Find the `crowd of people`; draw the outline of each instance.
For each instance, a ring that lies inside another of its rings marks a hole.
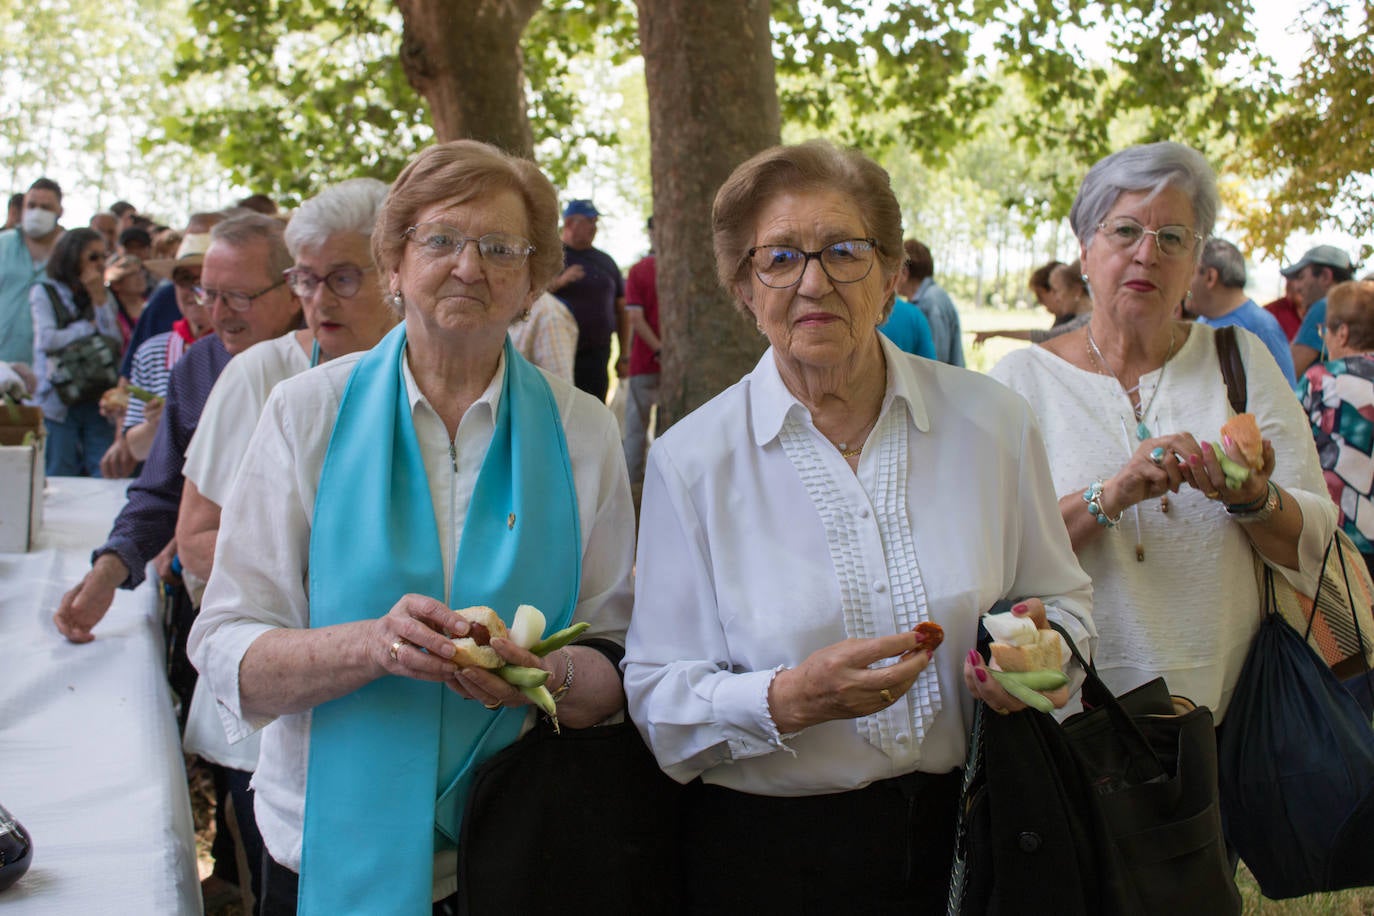
[[[464,858],[483,838],[464,831],[473,780],[553,709],[564,731],[632,720],[661,771],[682,787],[674,851],[655,876],[686,913],[804,910],[944,913],[961,780],[975,703],[1009,716],[1027,705],[1003,689],[977,645],[979,618],[1001,600],[1040,630],[1057,624],[1117,693],[1161,676],[1222,723],[1259,618],[1255,559],[1310,595],[1338,524],[1374,564],[1374,288],[1340,249],[1322,244],[1285,270],[1287,297],[1262,309],[1246,295],[1245,257],[1216,233],[1217,179],[1200,153],[1172,142],[1132,147],[1102,159],[1084,178],[1070,215],[1079,257],[1037,268],[1030,286],[1055,326],[1002,333],[1029,341],[983,375],[966,369],[959,315],[925,244],[903,236],[900,207],[884,170],[862,154],[820,140],[766,150],[739,166],[715,195],[712,228],[718,278],[767,351],[741,380],[666,431],[654,431],[661,368],[675,346],[661,324],[654,250],[626,272],[594,244],[600,213],[590,199],[565,203],[536,165],[471,140],[423,149],[390,184],[361,178],[329,186],[287,215],[259,195],[168,230],[122,203],[64,231],[61,187],[41,178],[21,196],[16,227],[0,233],[0,357],[6,390],[43,408],[48,473],[132,477],[123,511],[53,615],[69,641],[93,640],[118,588],[137,588],[150,564],[174,593],[168,672],[189,750],[213,768],[220,805],[210,899],[248,885],[254,913],[458,910],[465,883],[485,880]],[[1220,465],[1249,460],[1221,429],[1233,413],[1222,378],[1222,339],[1234,340],[1264,448],[1248,479],[1233,487]],[[538,606],[552,630],[577,625],[577,639],[545,653],[453,610],[485,605],[510,624],[518,605]],[[107,340],[109,385],[74,396],[68,349],[85,338]],[[580,833],[577,799],[549,800],[566,818],[531,844],[618,843]],[[606,407],[613,373],[627,392],[622,425]],[[1063,686],[1045,694],[1062,717],[1078,702]],[[470,640],[488,651],[481,665],[456,644]],[[370,838],[365,868],[355,858],[362,829]],[[235,834],[252,875],[236,872]]]

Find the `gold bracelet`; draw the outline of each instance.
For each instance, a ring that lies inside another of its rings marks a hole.
[[[550,693],[555,702],[559,701],[563,696],[567,694],[572,687],[575,673],[573,658],[567,648],[562,650],[565,657],[565,676],[560,686]]]

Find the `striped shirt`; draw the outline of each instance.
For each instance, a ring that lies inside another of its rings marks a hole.
[[[188,346],[180,334],[170,331],[152,336],[142,343],[134,355],[129,379],[130,383],[147,390],[165,399],[172,368],[184,354]],[[140,398],[130,397],[124,423],[125,431],[143,422],[145,404]]]
[[[120,587],[134,589],[145,579],[145,566],[164,548],[174,535],[184,480],[182,473],[186,452],[212,387],[232,356],[214,334],[195,342],[172,370],[167,389],[166,405],[149,455],[140,474],[128,488],[127,501],[114,523],[108,541],[92,553],[92,563],[104,553],[116,553],[129,571],[129,576]]]

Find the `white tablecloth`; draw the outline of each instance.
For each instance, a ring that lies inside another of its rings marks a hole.
[[[35,844],[31,868],[20,882],[0,895],[0,911],[9,916],[26,913],[199,914],[201,907],[189,797],[165,667],[157,593],[149,582],[134,592],[119,591],[108,615],[95,629],[96,641],[81,646],[67,643],[50,620],[62,594],[90,569],[90,550],[103,542],[121,505],[128,482],[54,477],[48,481],[43,529],[34,550],[26,554],[0,554],[0,800],[27,829]]]

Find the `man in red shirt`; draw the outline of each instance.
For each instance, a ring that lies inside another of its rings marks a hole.
[[[662,341],[659,331],[659,308],[656,287],[656,270],[653,240],[653,217],[647,222],[651,241],[650,252],[629,270],[626,285],[626,310],[632,334],[623,444],[636,510],[639,506],[644,474],[652,412],[658,403]]]
[[[1271,313],[1279,322],[1281,328],[1291,344],[1301,325],[1307,307],[1294,297],[1292,287],[1294,282],[1293,278],[1285,278],[1285,295],[1262,307]]]

